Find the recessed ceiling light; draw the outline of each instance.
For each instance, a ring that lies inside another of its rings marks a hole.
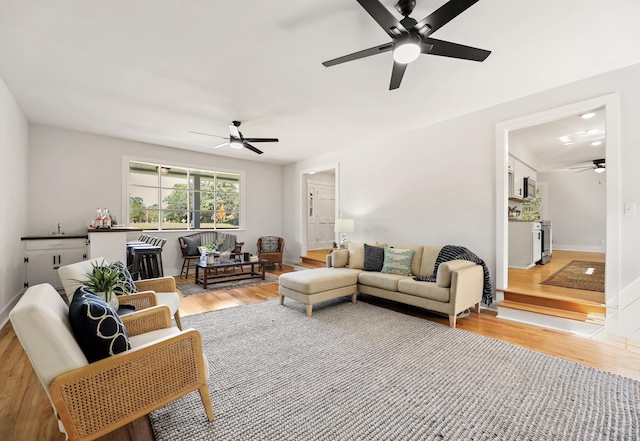
[[[595,142],[591,142],[590,145],[593,146],[598,146],[602,144],[602,141],[593,141]]]
[[[579,116],[584,119],[589,119],[595,116],[597,114],[594,112],[590,112],[586,113]]]
[[[591,129],[586,131],[587,134],[594,134],[599,132],[599,129]]]

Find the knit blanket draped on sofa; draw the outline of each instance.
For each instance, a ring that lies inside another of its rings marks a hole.
[[[446,245],[442,248],[437,257],[434,267],[434,271],[432,276],[417,276],[413,279],[417,281],[436,282],[437,272],[440,264],[446,262],[454,260],[467,260],[483,266],[484,277],[483,294],[482,300],[486,305],[490,305],[493,300],[493,296],[490,275],[489,271],[484,261],[466,248],[459,246]]]

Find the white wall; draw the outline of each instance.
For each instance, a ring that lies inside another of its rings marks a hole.
[[[640,112],[640,88],[636,85],[640,74],[640,64],[566,85],[403,134],[391,134],[386,138],[286,166],[284,172],[284,199],[297,201],[284,206],[284,229],[290,253],[295,254],[300,245],[298,235],[301,209],[299,199],[299,170],[340,162],[341,211],[347,217],[355,217],[357,228],[350,236],[355,240],[433,244],[454,244],[466,246],[487,262],[493,277],[495,277],[496,243],[495,194],[495,125],[500,122],[618,91],[621,102],[621,165],[619,173],[622,202],[640,201],[640,175],[637,171],[640,164],[640,134],[637,130],[637,116]],[[640,257],[637,252],[640,241],[640,216],[624,216],[619,226],[608,226],[621,231],[619,280],[622,289],[640,277]]]
[[[245,172],[245,230],[237,231],[238,241],[245,241],[244,251],[255,253],[257,238],[265,234],[281,235],[282,215],[282,166],[272,165],[205,154],[127,140],[36,125],[31,125],[29,129],[29,167],[30,183],[28,209],[29,210],[28,231],[30,235],[46,235],[54,231],[59,221],[62,225],[62,230],[67,234],[85,234],[97,207],[107,207],[121,225],[126,222],[122,214],[123,196],[123,156],[162,163],[240,172]],[[163,252],[163,259],[166,275],[177,275],[182,264],[177,238],[186,232],[168,232],[154,234],[168,239]],[[128,195],[124,194],[124,202],[128,201]],[[138,233],[129,236],[137,237]]]
[[[0,327],[4,326],[8,318],[8,313],[16,303],[23,288],[24,256],[23,246],[20,238],[27,235],[26,221],[28,217],[27,204],[29,182],[28,181],[28,124],[16,102],[2,79],[0,77],[0,157],[2,157],[2,173],[0,173],[0,187],[2,191],[0,218],[0,273]]]
[[[606,187],[604,174],[597,174],[589,170],[584,172],[564,171],[538,174],[538,180],[547,182],[547,215],[544,220],[551,220],[553,227],[553,249],[598,252],[605,252],[606,222]]]

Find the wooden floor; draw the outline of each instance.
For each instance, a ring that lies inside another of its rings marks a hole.
[[[554,251],[551,261],[544,265],[537,265],[528,270],[515,268],[508,268],[508,288],[504,290],[504,301],[497,304],[502,308],[526,311],[532,313],[547,315],[563,319],[603,325],[606,317],[606,310],[604,292],[600,292],[567,288],[541,284],[548,278],[574,260],[601,262],[605,261],[604,253],[561,251]]]
[[[60,433],[50,404],[10,324],[7,324],[0,332],[0,377],[4,380],[2,393],[0,397],[0,440],[33,441],[61,441],[65,438]],[[640,353],[626,350],[617,343],[600,342],[569,334],[496,318],[495,312],[484,310],[479,314],[471,313],[469,317],[458,319],[457,324],[458,328],[509,342],[530,349],[635,379],[640,381]],[[273,283],[239,289],[188,296],[181,299],[181,312],[183,316],[277,298],[277,283]],[[147,418],[142,418],[100,440],[154,441]],[[360,296],[359,300],[447,325],[448,318],[435,315],[419,309],[367,296]],[[271,271],[274,275],[294,270],[285,266],[282,272]]]

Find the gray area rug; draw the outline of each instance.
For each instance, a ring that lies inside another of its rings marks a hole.
[[[340,299],[315,306],[312,318],[306,317],[303,304],[288,299],[282,307],[275,300],[182,318],[183,325],[200,330],[210,366],[210,392],[216,420],[209,424],[197,391],[151,413],[150,419],[157,440],[579,440],[640,440],[640,382],[521,348],[504,342],[359,302],[355,305]]]
[[[185,296],[223,290],[242,288],[264,284],[278,282],[279,277],[268,274],[265,274],[265,280],[262,280],[261,277],[256,277],[248,279],[236,280],[232,278],[222,278],[214,283],[209,282],[206,290],[201,284],[196,284],[192,282],[178,283],[177,282],[176,287],[181,294]]]

